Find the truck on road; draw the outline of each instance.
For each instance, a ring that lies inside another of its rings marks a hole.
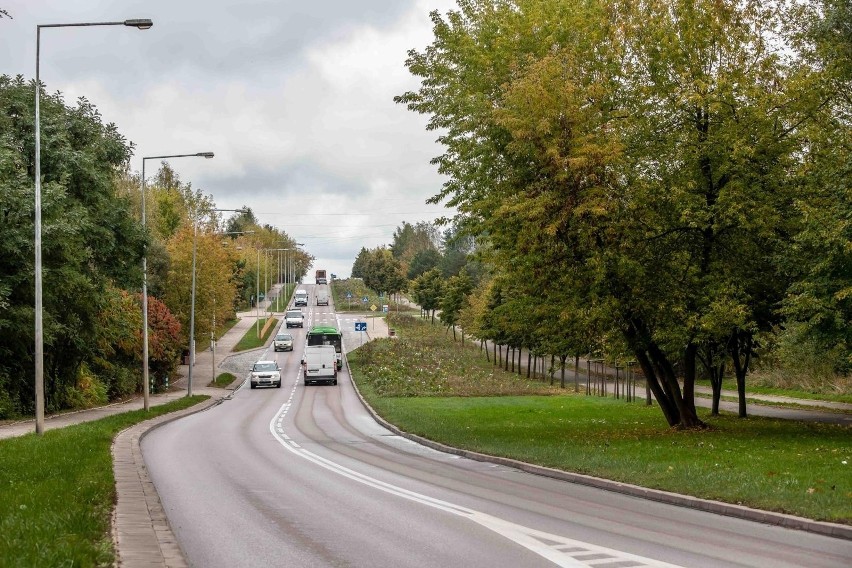
[[[342,368],[342,334],[338,329],[332,326],[324,325],[319,325],[311,328],[306,335],[307,346],[332,346],[335,351],[338,370]]]
[[[296,309],[286,310],[285,317],[285,322],[286,328],[296,327],[303,328],[304,324],[304,315],[301,310]]]
[[[316,271],[315,275],[316,279],[316,284],[320,285],[327,284],[327,274],[326,270],[320,269]]]
[[[304,306],[308,306],[308,292],[304,289],[297,289],[294,294],[294,307]]]
[[[331,345],[306,346],[304,358],[302,362],[304,373],[304,379],[305,385],[314,384],[320,382],[326,382],[336,386],[338,372],[335,348]]]
[[[329,293],[327,287],[321,287],[316,290],[315,294],[316,300],[316,306],[322,305],[329,306]]]

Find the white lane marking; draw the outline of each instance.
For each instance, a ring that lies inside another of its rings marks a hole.
[[[296,455],[332,472],[387,493],[466,518],[500,535],[563,568],[586,568],[605,561],[605,563],[631,561],[635,567],[660,568],[682,568],[675,565],[595,545],[526,527],[471,509],[425,495],[370,477],[302,448],[288,437],[279,423],[275,426],[277,420],[285,416],[291,406],[283,404],[269,425],[270,432],[283,447]],[[293,386],[294,392],[298,382]]]

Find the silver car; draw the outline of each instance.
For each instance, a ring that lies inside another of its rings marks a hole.
[[[273,343],[274,351],[293,351],[293,336],[288,333],[280,333],[276,335]]]
[[[281,387],[281,370],[276,361],[258,361],[251,367],[250,386],[252,390],[260,386],[270,386]]]

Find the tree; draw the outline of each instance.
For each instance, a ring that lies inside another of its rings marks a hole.
[[[439,270],[433,269],[420,276],[411,283],[410,290],[413,299],[421,308],[426,313],[431,315],[431,319],[434,324],[434,311],[440,307],[440,303],[443,293],[443,279]]]
[[[244,233],[248,231],[252,231],[259,224],[257,219],[251,208],[244,206],[239,213],[234,214],[227,222],[225,232],[232,233],[231,237],[235,238],[237,233]]]
[[[472,283],[469,277],[465,273],[451,277],[444,285],[440,303],[441,314],[440,315],[441,321],[446,324],[448,329],[452,327],[453,331],[454,341],[456,336],[456,325],[459,321],[460,313],[465,305],[467,297],[472,293]]]
[[[407,272],[407,276],[409,280],[415,279],[422,274],[438,266],[441,261],[442,257],[440,253],[437,249],[432,248],[418,251],[412,258]]]
[[[66,106],[61,94],[41,94],[43,307],[46,409],[51,410],[65,407],[70,387],[74,388],[82,364],[91,364],[97,342],[99,313],[107,307],[104,299],[109,286],[135,287],[141,283],[141,258],[145,236],[132,214],[132,204],[117,194],[117,180],[126,167],[132,148],[112,124],[104,124],[95,106],[82,97],[75,106]],[[34,339],[33,261],[34,253],[32,235],[34,168],[34,85],[20,77],[12,78],[0,75],[0,297],[0,384],[15,412],[29,412],[34,402],[34,368],[32,350]]]
[[[213,233],[201,232],[197,235],[196,262],[195,339],[210,336],[214,314],[217,321],[222,322],[232,317],[234,302],[237,293],[234,269],[236,260],[232,249],[222,246],[221,237]],[[171,261],[167,290],[163,299],[165,304],[180,323],[180,328],[184,345],[188,345],[191,309],[191,297],[193,230],[192,226],[185,226],[175,234],[168,244]]]
[[[798,172],[798,181],[805,191],[794,204],[804,220],[796,235],[785,269],[800,276],[790,285],[789,293],[784,300],[784,314],[794,322],[787,326],[787,333],[794,333],[815,346],[823,356],[831,360],[836,372],[849,372],[852,368],[852,247],[852,222],[848,213],[852,208],[852,113],[852,46],[852,3],[848,0],[824,0],[821,14],[808,21],[808,33],[814,45],[809,55],[813,63],[826,70],[820,89],[826,101],[807,130],[808,153]]]
[[[734,365],[741,394],[755,345],[753,336],[780,323],[777,307],[792,278],[778,263],[787,253],[799,218],[792,205],[799,189],[788,176],[806,147],[803,130],[822,103],[814,71],[799,58],[782,56],[797,41],[784,24],[796,20],[802,8],[796,5],[767,6],[760,2],[668,2],[649,0],[626,7],[615,2],[548,2],[532,0],[498,3],[470,0],[445,17],[433,13],[435,40],[423,53],[411,51],[407,65],[423,82],[421,89],[396,98],[414,111],[431,115],[429,129],[441,129],[445,152],[434,160],[449,178],[433,202],[444,200],[463,211],[465,229],[489,241],[487,260],[505,273],[500,287],[524,295],[552,286],[569,291],[565,298],[582,298],[592,320],[607,324],[601,335],[619,333],[632,350],[669,424],[684,427],[703,426],[695,411],[693,392],[699,348],[706,342],[721,342],[741,364]],[[488,311],[493,325],[485,328],[511,342],[525,340],[514,320],[513,294]],[[676,361],[683,361],[683,389],[675,371]]]

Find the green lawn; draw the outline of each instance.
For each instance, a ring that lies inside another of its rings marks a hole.
[[[659,407],[604,398],[579,395],[498,370],[486,361],[473,345],[464,350],[439,328],[410,318],[391,317],[391,324],[399,331],[399,340],[378,340],[358,349],[349,357],[350,370],[366,398],[381,415],[404,430],[456,447],[644,486],[822,520],[852,524],[852,432],[849,427],[760,418],[739,419],[729,414],[712,418],[707,410],[698,410],[709,429],[685,431],[668,428]]]
[[[227,372],[223,372],[217,376],[215,382],[211,382],[211,386],[221,388],[225,388],[229,386],[236,378],[236,376],[232,374]]]
[[[147,413],[142,410],[127,412],[100,420],[48,431],[41,437],[34,434],[0,441],[0,566],[110,566],[115,561],[111,535],[111,514],[116,498],[111,453],[112,440],[117,433],[141,421],[192,406],[208,398],[204,396],[194,396],[151,408]]]
[[[262,332],[266,322],[266,318],[261,318],[257,324],[251,326],[233,349],[234,352],[242,351],[257,348],[263,346],[268,338],[277,329],[278,321],[276,318],[272,318],[272,323],[262,337],[258,336],[257,332]]]

